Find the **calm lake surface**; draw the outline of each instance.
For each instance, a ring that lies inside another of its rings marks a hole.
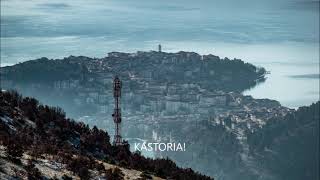
[[[245,0],[241,1],[233,0],[228,0],[221,2],[217,0],[204,0],[196,1],[186,0],[166,1],[144,0],[131,1],[127,0],[119,1],[114,0],[104,1],[41,1],[3,0],[1,4],[1,66],[11,65],[20,62],[41,57],[60,58],[71,55],[83,55],[93,57],[102,57],[111,51],[134,52],[140,50],[156,50],[157,44],[162,43],[164,51],[171,52],[182,51],[193,51],[202,54],[214,54],[222,57],[239,58],[256,65],[265,67],[270,72],[267,81],[251,89],[243,93],[257,98],[268,98],[280,101],[283,105],[294,108],[304,105],[308,105],[319,100],[319,1],[295,0]]]

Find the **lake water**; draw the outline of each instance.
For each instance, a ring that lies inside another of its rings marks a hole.
[[[270,73],[266,82],[244,92],[256,98],[265,98],[276,99],[286,106],[294,108],[302,105],[306,105],[319,100],[319,51],[319,1],[295,0],[242,0],[226,0],[222,2],[217,0],[204,0],[196,1],[186,0],[166,1],[144,0],[131,1],[127,0],[119,1],[114,0],[104,1],[93,0],[89,1],[41,1],[3,0],[1,4],[1,66],[10,65],[20,62],[41,57],[60,58],[71,55],[82,55],[94,57],[102,57],[111,51],[117,51],[134,52],[140,50],[156,50],[157,44],[162,43],[164,51],[175,52],[180,50],[197,52],[201,54],[214,54],[222,57],[239,58],[256,65],[265,67]],[[301,78],[300,75],[309,75],[313,74],[312,78]]]

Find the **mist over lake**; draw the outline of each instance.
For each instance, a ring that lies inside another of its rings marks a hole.
[[[319,78],[292,78],[292,76],[308,76],[308,74],[319,74],[319,1],[295,0],[262,0],[258,1],[250,0],[239,1],[235,0],[220,1],[216,0],[210,0],[192,1],[188,0],[166,1],[144,0],[132,1],[127,0],[121,1],[28,1],[6,0],[1,2],[1,66],[12,65],[16,63],[41,57],[60,58],[71,55],[81,55],[93,57],[104,57],[108,52],[115,51],[131,52],[155,50],[160,42],[163,46],[163,51],[171,52],[184,51],[193,51],[203,54],[214,54],[222,57],[239,58],[256,65],[265,67],[271,74],[267,76],[267,81],[244,93],[257,98],[268,98],[280,101],[283,105],[294,108],[303,105],[307,105],[319,99]]]

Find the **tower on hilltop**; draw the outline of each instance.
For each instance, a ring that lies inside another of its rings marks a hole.
[[[121,116],[120,100],[121,94],[121,87],[122,85],[120,80],[117,75],[114,79],[113,86],[114,95],[115,103],[114,113],[112,115],[115,125],[115,132],[113,144],[117,146],[120,145],[122,145],[122,138],[120,134]]]
[[[158,46],[158,52],[162,52],[162,47],[160,43]]]

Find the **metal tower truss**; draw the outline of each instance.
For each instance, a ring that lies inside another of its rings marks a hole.
[[[115,132],[113,144],[117,146],[120,145],[122,145],[122,138],[120,133],[121,129],[121,110],[120,105],[121,91],[121,87],[122,85],[120,80],[117,75],[114,79],[113,87],[114,93],[115,104],[114,113],[112,114],[115,125]]]

